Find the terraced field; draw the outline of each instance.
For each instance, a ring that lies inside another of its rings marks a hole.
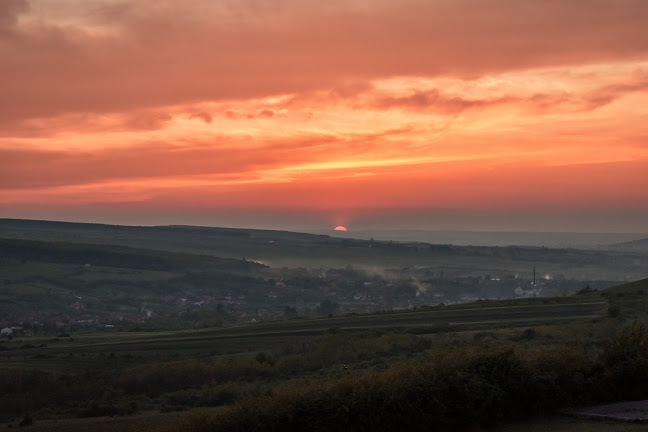
[[[572,298],[551,300],[536,299],[530,304],[517,304],[513,301],[503,302],[480,302],[475,304],[407,311],[313,319],[298,319],[254,324],[225,328],[154,332],[128,332],[110,331],[74,334],[72,338],[63,337],[31,338],[2,344],[15,349],[0,351],[4,367],[29,367],[70,372],[95,366],[100,367],[106,363],[120,366],[178,359],[249,353],[276,349],[287,344],[304,343],[315,337],[331,333],[358,333],[370,331],[393,332],[418,335],[451,333],[544,326],[549,326],[588,322],[603,317],[607,311],[607,302],[603,300],[595,301],[589,298]]]

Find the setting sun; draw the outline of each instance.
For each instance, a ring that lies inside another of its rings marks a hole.
[[[347,231],[347,228],[343,226],[338,226],[333,230],[338,231]]]

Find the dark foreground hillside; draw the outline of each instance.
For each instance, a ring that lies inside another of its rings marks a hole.
[[[174,423],[155,426],[160,431],[238,431],[310,430],[317,431],[343,430],[366,431],[419,430],[473,430],[551,414],[558,409],[603,401],[646,397],[648,381],[646,344],[648,340],[648,326],[637,323],[625,327],[609,346],[597,353],[579,348],[529,349],[516,344],[483,344],[477,348],[460,348],[428,354],[418,359],[394,364],[386,371],[363,372],[335,379],[323,379],[292,383],[263,394],[249,396],[234,405],[211,411],[205,410],[186,415]]]
[[[161,426],[162,431],[307,430],[386,430],[473,430],[553,415],[560,409],[610,401],[648,398],[648,322],[624,319],[646,314],[645,297],[648,292],[648,279],[599,293],[583,292],[580,297],[614,298],[615,306],[608,311],[608,318],[591,324],[530,328],[504,339],[505,330],[473,333],[472,343],[449,344],[444,347],[431,347],[413,358],[392,363],[386,370],[351,370],[342,365],[338,376],[286,383],[269,392],[247,396],[234,404],[217,410],[198,411]],[[580,344],[569,338],[569,333],[579,338]],[[645,303],[637,304],[638,297]]]
[[[154,332],[97,332],[0,340],[0,381],[3,391],[0,397],[0,416],[12,427],[26,420],[45,425],[55,421],[65,431],[66,419],[76,418],[67,430],[79,430],[80,419],[93,419],[93,425],[110,424],[114,416],[130,420],[136,431],[328,430],[473,430],[478,427],[494,427],[551,415],[559,409],[593,403],[648,397],[648,324],[636,320],[648,295],[648,281],[644,280],[600,292],[585,290],[577,296],[554,298],[475,304],[388,314],[357,315],[309,320],[300,319],[228,328]]]

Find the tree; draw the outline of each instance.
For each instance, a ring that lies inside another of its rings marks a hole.
[[[298,316],[298,313],[296,307],[286,306],[284,309],[284,316],[287,318],[294,318]]]
[[[339,303],[327,299],[323,301],[322,301],[317,308],[318,314],[323,315],[333,315],[339,308]]]

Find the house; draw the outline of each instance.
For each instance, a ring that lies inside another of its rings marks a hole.
[[[12,335],[13,332],[11,328],[7,327],[0,329],[0,336],[8,336]]]

